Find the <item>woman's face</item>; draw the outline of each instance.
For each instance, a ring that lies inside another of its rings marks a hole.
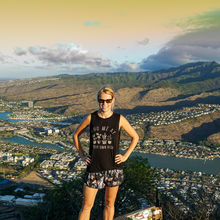
[[[100,97],[99,98],[99,107],[102,112],[107,112],[112,110],[112,107],[114,100],[111,95],[105,93],[101,93]]]

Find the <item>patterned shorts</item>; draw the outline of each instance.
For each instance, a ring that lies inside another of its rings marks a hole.
[[[101,189],[105,188],[106,186],[109,187],[119,186],[123,181],[124,177],[123,172],[123,170],[115,169],[114,170],[110,170],[99,172],[90,173],[86,172],[84,176],[85,185],[92,188]]]

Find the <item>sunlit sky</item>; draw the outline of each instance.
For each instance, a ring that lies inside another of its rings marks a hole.
[[[189,62],[206,61],[213,61],[220,62],[220,0],[214,0],[18,0],[1,0],[0,5],[0,28],[1,32],[0,43],[0,78],[27,78],[41,76],[49,76],[61,74],[82,74],[96,72],[110,72],[125,71],[133,72],[159,69],[182,65]]]

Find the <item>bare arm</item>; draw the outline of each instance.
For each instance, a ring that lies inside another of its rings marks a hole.
[[[126,132],[132,139],[132,140],[129,147],[125,153],[124,155],[118,154],[117,154],[115,158],[115,162],[118,164],[122,162],[125,162],[128,158],[134,149],[137,144],[139,137],[137,133],[133,127],[130,124],[125,117],[121,115],[120,118],[119,129],[122,128],[126,131]]]
[[[91,119],[91,114],[89,114],[82,122],[78,127],[74,133],[73,136],[73,140],[76,147],[79,152],[80,157],[84,160],[86,160],[85,156],[86,156],[81,146],[79,139],[79,137],[85,129],[89,126]],[[87,161],[85,162],[90,162],[88,161]]]

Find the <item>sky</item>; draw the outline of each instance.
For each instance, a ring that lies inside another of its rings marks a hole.
[[[206,61],[213,61],[220,62],[220,0],[214,0],[18,0],[0,0],[0,79],[7,78],[26,78],[52,76],[63,74],[78,74],[110,72],[135,72],[168,68],[191,62]]]

